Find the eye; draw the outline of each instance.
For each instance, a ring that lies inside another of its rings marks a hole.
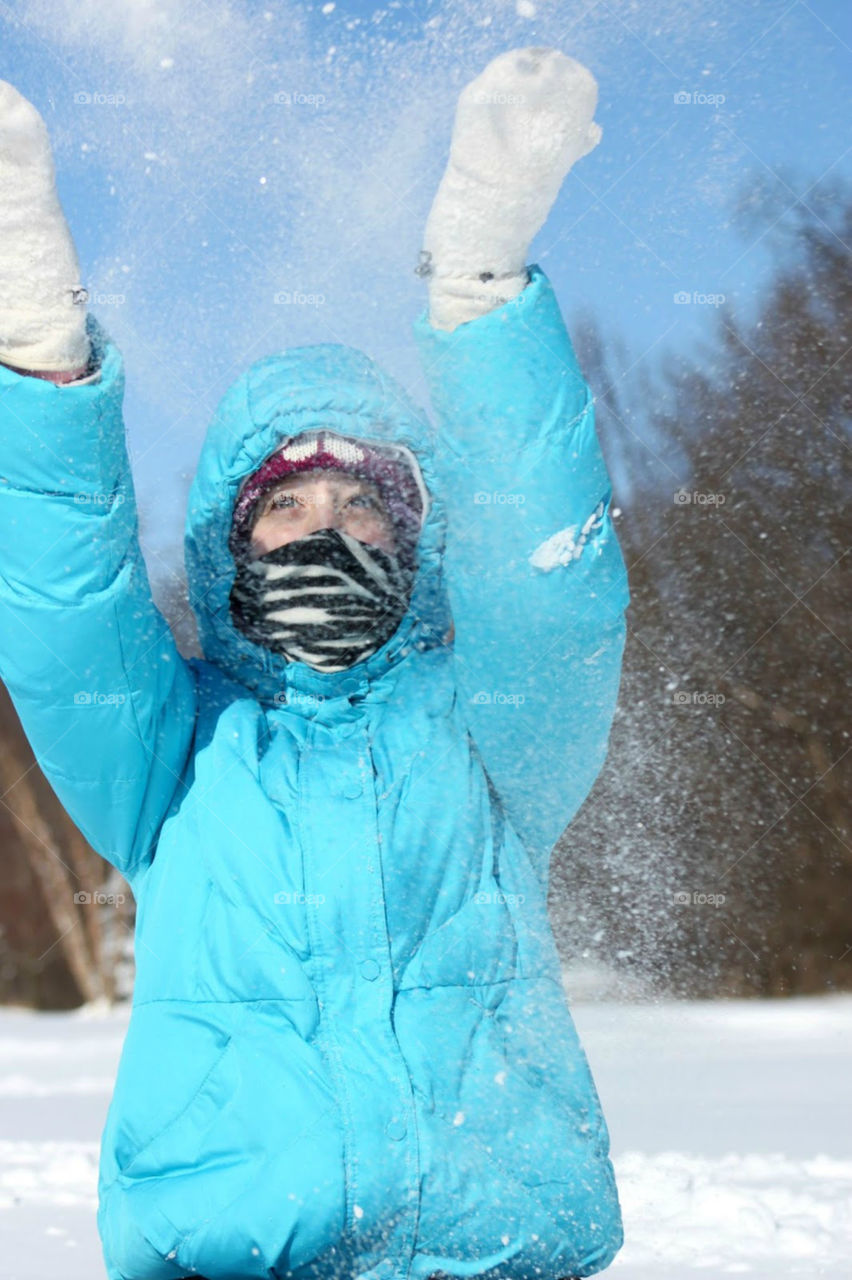
[[[374,495],[367,493],[360,493],[353,496],[349,501],[347,505],[359,505],[376,510],[382,510],[382,505]]]
[[[299,501],[295,494],[285,492],[279,492],[273,496],[268,509],[279,508],[291,508],[299,505]]]

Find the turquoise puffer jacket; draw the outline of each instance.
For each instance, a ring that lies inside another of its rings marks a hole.
[[[432,395],[435,431],[398,386],[361,353],[335,344],[310,346],[256,362],[225,395],[204,443],[187,515],[186,566],[205,659],[183,659],[153,602],[138,542],[133,485],[124,441],[121,355],[90,319],[103,370],[97,383],[64,389],[0,369],[0,597],[2,674],[45,775],[93,847],[127,876],[137,902],[136,981],[131,1017],[102,1141],[98,1219],[109,1280],[249,1280],[422,1280],[434,1274],[514,1279],[590,1276],[609,1265],[623,1240],[606,1123],[565,998],[546,906],[549,853],[601,770],[618,689],[629,586],[610,515],[611,485],[593,425],[593,406],[547,278],[536,265],[520,297],[450,333],[432,329],[425,313],[413,325]],[[318,427],[407,445],[417,456],[432,500],[419,545],[420,566],[409,610],[393,637],[368,660],[340,674],[319,674],[256,645],[231,626],[227,604],[234,571],[226,540],[238,484],[287,436]]]

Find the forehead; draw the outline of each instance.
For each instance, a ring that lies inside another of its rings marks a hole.
[[[355,486],[368,486],[375,487],[369,479],[340,470],[331,468],[316,468],[309,470],[282,477],[270,489],[279,489],[283,487],[293,487],[323,480]]]

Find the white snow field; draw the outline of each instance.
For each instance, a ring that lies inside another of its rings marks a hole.
[[[621,1280],[681,1280],[688,1276],[747,1276],[759,1280],[798,1276],[848,1280],[852,1273],[852,995],[789,1000],[682,1003],[572,1002],[574,1017],[592,1065],[609,1124],[625,1219],[626,1245],[608,1274]],[[0,1009],[0,1280],[102,1280],[104,1272],[95,1222],[98,1143],[128,1014],[88,1007],[75,1013],[50,1015]]]

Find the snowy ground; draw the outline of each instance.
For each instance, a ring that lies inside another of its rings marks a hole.
[[[771,1280],[795,1276],[847,1280],[852,1274],[852,1095],[851,1091],[852,996],[789,1001],[688,1004],[573,1003],[574,1015],[593,1067],[608,1119],[625,1218],[627,1243],[609,1274],[621,1280],[681,1280],[690,1275]],[[104,1274],[95,1225],[97,1147],[127,1015],[86,1010],[70,1015],[35,1015],[24,1011],[0,1010],[0,1277],[4,1280],[101,1280]]]

